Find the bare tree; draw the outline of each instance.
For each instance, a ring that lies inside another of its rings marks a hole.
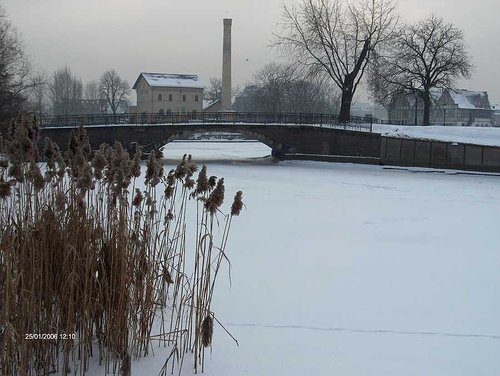
[[[100,80],[100,90],[104,99],[109,106],[113,114],[116,115],[119,106],[125,102],[126,102],[128,94],[130,90],[130,86],[128,82],[122,79],[114,69],[102,73]]]
[[[48,98],[50,80],[49,76],[44,72],[39,71],[39,72],[34,73],[30,79],[30,87],[28,95],[29,107],[38,115],[43,115],[47,113],[49,108],[49,96]]]
[[[97,81],[93,80],[88,82],[87,82],[84,87],[84,98],[88,100],[98,100],[102,98],[102,94],[100,90],[99,84]]]
[[[398,20],[392,0],[363,0],[355,5],[351,5],[345,0],[304,0],[298,8],[284,6],[282,32],[275,35],[273,46],[277,47],[296,58],[301,65],[311,73],[327,75],[341,91],[340,121],[344,122],[350,120],[350,109],[354,95],[369,62],[371,52],[377,49],[379,45],[390,40],[393,36]]]
[[[87,114],[92,114],[99,113],[103,110],[104,106],[104,100],[100,88],[99,82],[94,80],[87,82],[84,86],[84,91],[83,112]]]
[[[214,101],[221,100],[222,94],[222,79],[213,77],[209,79],[209,85],[204,93],[205,100],[206,99],[210,101]]]
[[[266,65],[255,74],[251,82],[236,97],[234,106],[237,111],[287,112],[324,112],[331,113],[336,109],[334,96],[335,92],[324,80],[302,77],[295,67],[289,65],[272,63]]]
[[[287,93],[291,86],[291,84],[294,79],[296,69],[290,65],[280,65],[275,63],[271,63],[266,65],[254,75],[253,84],[259,88],[259,95],[260,107],[267,112],[281,112],[285,111],[284,105],[287,99]]]
[[[30,65],[26,57],[20,36],[14,27],[9,21],[4,9],[0,6],[0,122],[5,123],[19,110],[23,104],[26,95],[26,91],[30,85],[29,79]]]
[[[441,18],[432,15],[429,18],[404,28],[399,34],[391,48],[386,54],[377,57],[377,69],[373,74],[371,87],[372,91],[384,87],[388,95],[395,92],[412,93],[421,98],[424,104],[423,125],[430,125],[431,92],[432,88],[449,88],[452,84],[454,79],[469,77],[472,66],[471,59],[464,41],[463,32],[452,24],[446,22]]]
[[[71,72],[70,68],[66,66],[54,72],[52,78],[49,89],[50,95],[52,101],[53,111],[55,115],[69,115],[78,114],[82,112],[83,84],[81,79],[77,77]]]

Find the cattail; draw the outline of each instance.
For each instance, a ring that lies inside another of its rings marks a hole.
[[[85,162],[83,168],[81,175],[82,176],[78,179],[77,186],[77,187],[85,191],[86,190],[92,190],[96,187],[95,186],[93,179],[92,169],[89,163]]]
[[[8,171],[8,175],[16,180],[21,183],[24,182],[24,176],[22,168],[20,163],[18,162],[14,162],[10,167]]]
[[[172,185],[168,185],[165,190],[164,193],[166,198],[169,199],[173,196],[174,191],[174,187]]]
[[[141,157],[142,153],[140,147],[138,143],[136,143],[135,146],[135,151],[134,156],[132,160],[131,167],[131,175],[135,177],[139,177],[141,174]]]
[[[4,199],[10,196],[11,192],[11,184],[8,183],[10,182],[6,182],[3,177],[0,176],[0,198],[3,199]]]
[[[215,185],[216,187],[217,177],[215,176],[210,176],[210,178],[208,180],[208,184],[210,188],[210,190],[214,189]]]
[[[155,187],[160,181],[160,179],[163,175],[163,168],[160,162],[162,154],[161,151],[153,151],[150,155],[147,163],[145,179],[147,184],[151,185],[151,187]]]
[[[208,198],[205,203],[205,208],[209,211],[211,215],[214,215],[222,204],[224,199],[224,178],[221,178],[217,183],[216,187],[212,192]]]
[[[133,200],[132,205],[136,207],[140,205],[143,199],[143,198],[142,194],[140,190],[136,188],[136,190],[135,188],[136,194]]]
[[[174,175],[176,179],[183,179],[186,175],[188,171],[187,164],[187,156],[185,153],[180,163],[176,167]]]
[[[35,164],[36,168],[34,170],[33,182],[35,190],[38,191],[42,190],[44,188],[45,184],[45,180],[42,174],[41,173],[40,169],[37,164]]]
[[[194,180],[190,178],[186,178],[184,183],[184,187],[185,187],[190,190],[191,189],[194,187],[195,182]]]
[[[48,169],[53,172],[56,168],[56,162],[57,158],[60,153],[58,145],[47,137],[46,136],[45,142],[44,157],[46,161]]]
[[[242,191],[238,191],[235,196],[234,199],[233,203],[231,207],[231,215],[236,216],[238,216],[239,215],[244,204],[243,205],[242,198]]]
[[[104,143],[103,145],[101,145],[99,150],[95,153],[91,163],[94,170],[94,176],[97,180],[101,180],[103,176],[103,171],[106,166],[106,162],[107,163],[105,154],[106,146]]]
[[[167,185],[171,185],[171,186],[175,185],[175,170],[170,170],[170,172],[168,174],[166,179]]]
[[[66,164],[64,159],[62,155],[60,153],[56,159],[58,167],[58,171],[57,174],[59,178],[60,179],[61,179],[65,176],[66,172]]]
[[[207,176],[207,169],[206,165],[203,165],[198,175],[196,187],[195,191],[193,192],[193,196],[196,195],[201,195],[209,190],[209,184]]]
[[[207,347],[211,345],[213,336],[213,319],[209,316],[207,316],[203,321],[201,327],[202,343],[204,347]]]

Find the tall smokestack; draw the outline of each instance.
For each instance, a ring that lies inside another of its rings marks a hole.
[[[224,28],[223,33],[223,53],[222,76],[222,96],[221,111],[232,111],[231,96],[231,31],[232,19],[227,19],[223,19],[223,24]]]

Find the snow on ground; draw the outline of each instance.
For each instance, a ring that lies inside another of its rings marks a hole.
[[[471,127],[449,126],[408,126],[380,124],[373,124],[373,132],[380,133],[385,136],[407,138],[415,138],[450,142],[465,143],[494,146],[500,146],[500,127]]]
[[[497,375],[500,371],[500,260],[500,176],[407,171],[376,166],[298,161],[263,163],[256,160],[246,163],[209,163],[209,173],[225,177],[227,206],[236,190],[243,189],[246,209],[233,223],[227,251],[232,263],[232,285],[225,274],[219,281],[212,307],[224,324],[239,341],[239,347],[216,325],[213,351],[205,364],[205,376],[277,375],[296,376],[300,375],[387,376]],[[165,151],[168,158],[191,152],[195,159],[211,159],[218,155],[260,156],[269,155],[269,149],[258,143],[179,143],[167,144]],[[133,365],[133,375],[156,375],[165,357],[159,351],[156,357],[144,359]],[[193,374],[187,362],[182,375]]]

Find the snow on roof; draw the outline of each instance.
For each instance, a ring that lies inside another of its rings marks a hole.
[[[450,95],[455,104],[457,104],[458,108],[465,109],[490,109],[490,107],[487,96],[487,92],[477,91],[473,91],[462,89],[454,89],[449,91]]]
[[[213,105],[221,101],[218,99],[216,100],[203,100],[203,108],[204,110]]]
[[[132,89],[136,89],[138,83],[141,77],[144,78],[148,85],[154,87],[171,87],[194,88],[198,88],[203,89],[203,85],[198,76],[197,75],[181,74],[152,73],[148,73],[142,72],[139,76],[134,85]]]

